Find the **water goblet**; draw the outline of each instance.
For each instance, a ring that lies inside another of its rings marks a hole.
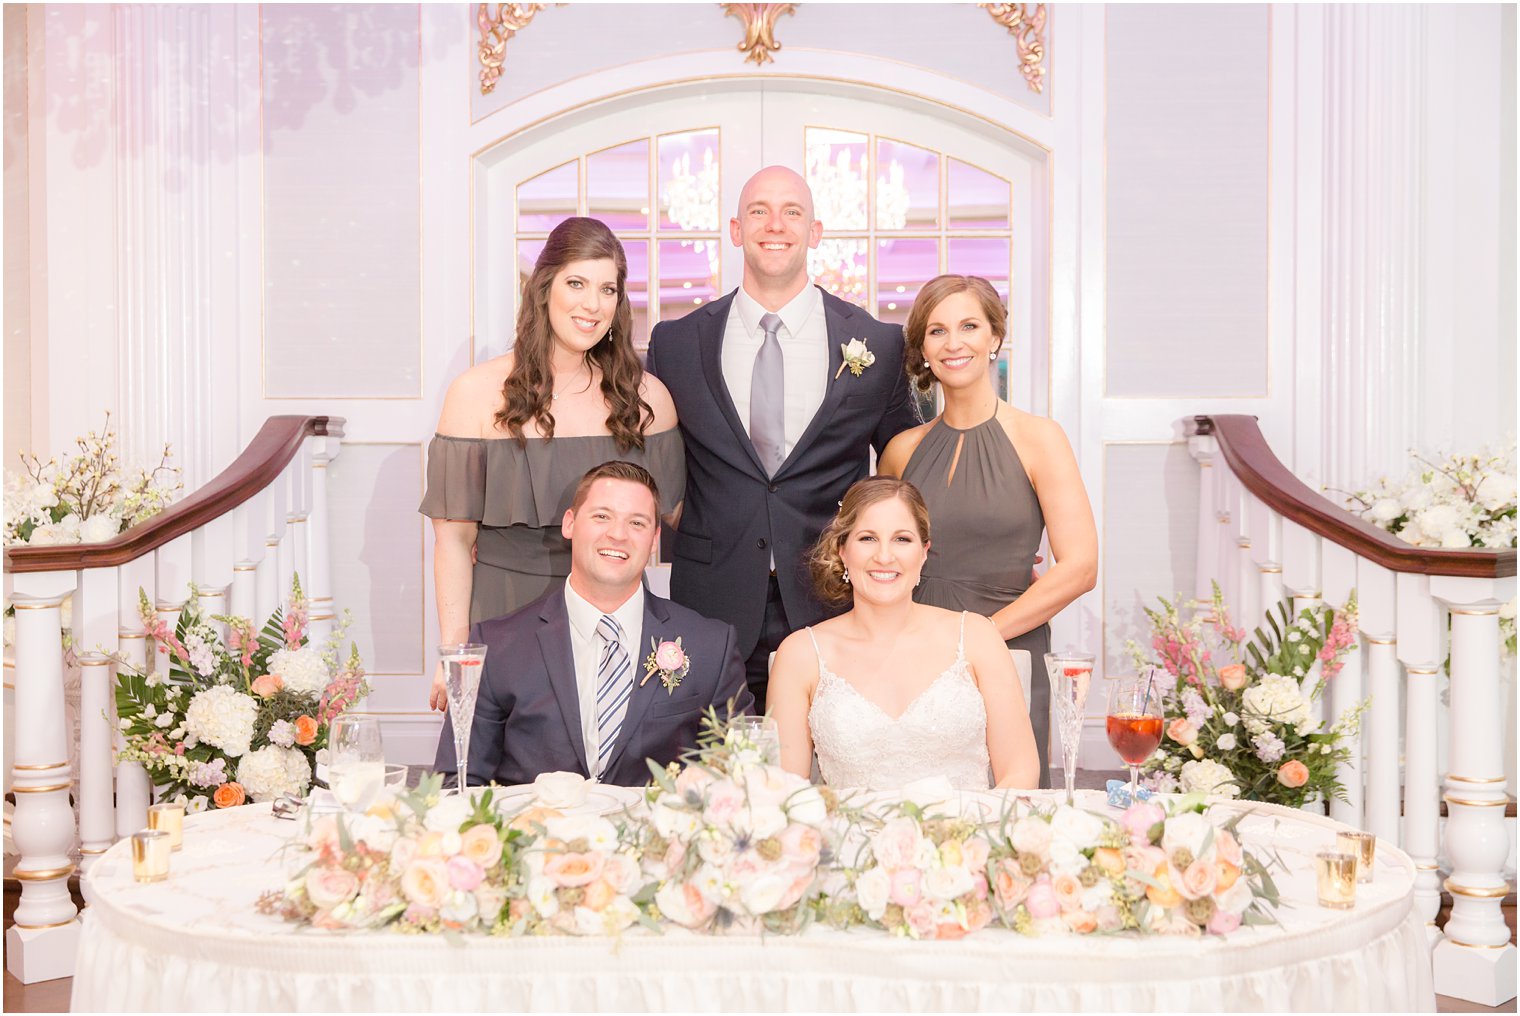
[[[439,646],[439,654],[445,668],[445,684],[456,751],[458,774],[457,785],[460,793],[466,793],[469,740],[487,646],[483,644],[457,643]]]
[[[328,787],[341,806],[350,811],[364,811],[381,791],[385,782],[384,752],[378,716],[346,712],[332,719],[328,736]]]
[[[1149,671],[1142,675],[1117,678],[1110,687],[1109,704],[1106,719],[1106,731],[1110,744],[1130,769],[1129,793],[1131,802],[1135,802],[1139,766],[1147,760],[1160,744],[1163,728],[1160,698],[1154,687],[1153,673]]]

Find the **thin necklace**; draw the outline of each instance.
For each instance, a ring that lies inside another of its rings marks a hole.
[[[588,379],[585,386],[579,391],[570,394],[581,394],[590,389],[593,379],[593,373],[588,369]],[[562,393],[558,391],[551,392],[551,401],[556,401],[560,398]],[[579,368],[576,373],[579,374]]]

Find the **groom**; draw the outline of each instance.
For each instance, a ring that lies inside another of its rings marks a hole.
[[[566,584],[512,614],[473,625],[469,638],[488,647],[471,732],[468,776],[470,783],[523,784],[544,772],[571,771],[619,786],[644,786],[651,778],[646,757],[665,765],[696,745],[704,711],[713,707],[721,718],[753,709],[733,628],[653,595],[643,585],[644,570],[658,534],[658,492],[653,477],[640,465],[615,460],[593,468],[581,479],[561,528],[571,545],[571,572]],[[657,660],[649,661],[654,646],[662,646]]]
[[[772,165],[753,176],[742,189],[737,216],[730,221],[730,240],[743,250],[744,270],[740,289],[675,321],[655,326],[646,364],[673,395],[686,449],[687,484],[674,546],[672,600],[734,624],[758,710],[764,711],[769,657],[790,632],[834,613],[814,597],[805,557],[850,485],[868,474],[870,447],[880,452],[895,434],[920,422],[903,367],[903,331],[809,284],[806,259],[823,237],[808,185],[794,170]]]

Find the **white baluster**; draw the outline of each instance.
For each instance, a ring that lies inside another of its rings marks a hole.
[[[1389,842],[1399,843],[1400,819],[1400,695],[1402,682],[1396,648],[1395,573],[1363,558],[1358,560],[1359,627],[1365,641],[1367,688],[1372,702],[1364,715],[1362,743],[1365,747],[1366,828]]]
[[[309,581],[306,587],[310,600],[311,638],[317,642],[325,640],[336,624],[336,610],[332,591],[328,489],[329,464],[338,456],[340,437],[329,432],[327,436],[310,439],[315,443],[311,466],[311,494],[309,518],[307,528]]]
[[[232,511],[234,559],[229,605],[232,614],[253,620],[257,626],[266,618],[259,613],[260,597],[258,566],[266,555],[264,520],[266,516],[267,492],[262,491]]]
[[[188,533],[160,547],[154,553],[154,561],[156,584],[155,611],[158,619],[167,624],[170,634],[174,631],[181,611],[188,600],[192,578],[192,546]],[[155,669],[162,674],[169,675],[170,657],[166,646],[157,646],[155,657]]]
[[[1355,591],[1359,559],[1349,550],[1326,540],[1322,545],[1323,601],[1338,611],[1343,610]],[[1328,685],[1325,719],[1330,723],[1364,699],[1364,665],[1363,652],[1359,642],[1347,654],[1342,668]],[[1338,768],[1338,775],[1346,793],[1346,800],[1331,800],[1330,817],[1354,827],[1363,828],[1365,820],[1365,798],[1363,786],[1364,754],[1358,743],[1353,743],[1352,757]]]
[[[139,611],[139,593],[146,593],[151,605],[156,601],[156,580],[153,555],[146,555],[117,568],[118,602],[118,665],[140,673],[148,673],[158,661],[150,646]],[[150,793],[150,785],[145,769],[137,762],[121,762],[115,768],[115,831],[118,838],[129,836],[145,826]],[[117,729],[113,728],[114,743],[118,751],[125,745]]]
[[[1272,609],[1283,600],[1281,517],[1254,496],[1249,504],[1251,530],[1253,534],[1251,554],[1256,573],[1258,605],[1262,611]]]
[[[1218,509],[1216,473],[1217,442],[1212,435],[1194,435],[1188,441],[1189,451],[1197,462],[1200,470],[1199,485],[1197,556],[1195,575],[1195,597],[1208,600],[1212,592],[1212,583],[1219,575],[1218,560],[1217,519]]]
[[[1259,603],[1259,576],[1253,558],[1252,504],[1255,500],[1238,481],[1235,485],[1236,495],[1236,505],[1232,512],[1236,546],[1235,552],[1230,558],[1235,581],[1236,599],[1234,606],[1238,616],[1248,619],[1252,625],[1258,622],[1267,605]]]
[[[1515,578],[1496,580],[1434,576],[1430,590],[1451,612],[1451,712],[1450,767],[1443,795],[1449,810],[1444,843],[1452,871],[1444,886],[1453,896],[1453,909],[1433,956],[1437,992],[1496,1007],[1515,997],[1515,952],[1500,904],[1510,888],[1502,873],[1509,849],[1504,814],[1506,802],[1502,718],[1495,704],[1500,702],[1498,608],[1515,593]]]
[[[1428,576],[1401,572],[1396,576],[1397,652],[1407,674],[1406,691],[1403,848],[1415,864],[1414,908],[1424,919],[1432,942],[1440,937],[1435,924],[1441,901],[1441,880],[1439,874],[1439,802],[1441,771],[1437,757],[1439,701],[1443,677],[1440,666],[1446,654],[1444,612],[1431,596]]]
[[[114,700],[115,676],[111,659],[103,654],[87,653],[79,657],[81,668],[80,747],[80,805],[79,812],[81,868],[87,871],[115,840],[115,812],[113,782],[113,745],[116,734]]]
[[[230,589],[233,579],[233,524],[231,515],[224,515],[210,521],[191,533],[192,559],[192,573],[200,596],[203,616],[226,638],[226,625],[212,619],[217,615],[227,615],[230,611]]]
[[[67,883],[76,868],[70,856],[76,841],[75,819],[69,800],[71,777],[64,699],[60,603],[77,588],[74,571],[13,574],[13,603],[16,615],[14,756],[12,786],[16,801],[12,821],[13,842],[19,856],[11,875],[21,882],[21,896],[5,938],[7,971],[25,983],[71,975],[80,926]]]

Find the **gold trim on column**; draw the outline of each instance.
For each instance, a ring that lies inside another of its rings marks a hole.
[[[1469,784],[1489,785],[1496,784],[1502,784],[1506,782],[1506,777],[1485,778],[1460,776],[1452,774],[1448,774],[1446,778],[1448,782],[1455,782]]]
[[[1396,645],[1396,637],[1383,637],[1367,635],[1364,632],[1363,636],[1369,644],[1380,645]]]
[[[1213,468],[1213,462],[1209,460],[1196,460],[1200,469],[1209,468]]]
[[[1238,537],[1236,541],[1238,549],[1247,549],[1251,548],[1252,544],[1249,537]]]
[[[68,782],[58,784],[52,784],[41,786],[12,786],[11,791],[18,794],[27,793],[44,793],[71,789],[72,784]]]
[[[66,877],[76,871],[76,866],[72,863],[57,867],[46,869],[15,869],[12,873],[13,877],[21,881],[48,881]]]
[[[1446,941],[1458,946],[1475,949],[1503,949],[1511,946],[1508,942],[1495,945],[1487,945],[1464,942],[1453,938],[1448,934],[1444,936]]]
[[[761,66],[774,60],[772,53],[780,50],[781,45],[775,38],[776,21],[782,16],[794,13],[796,5],[791,3],[726,3],[721,5],[726,16],[738,17],[744,27],[744,39],[735,48],[745,55],[745,61]]]
[[[480,3],[477,12],[477,25],[481,34],[477,48],[482,70],[480,74],[480,90],[483,95],[492,93],[502,72],[506,44],[519,31],[526,27],[538,13],[548,7],[547,3],[497,3],[495,15],[490,14],[490,3]]]
[[[257,565],[234,565],[233,570],[235,572],[253,572],[257,570]]]
[[[335,615],[331,613],[325,613],[323,614],[314,614],[309,617],[309,621],[335,620]]]
[[[1489,899],[1502,898],[1508,895],[1510,890],[1507,883],[1500,887],[1473,887],[1465,886],[1448,878],[1443,884],[1445,889],[1454,895],[1459,895],[1471,898]]]
[[[1044,34],[1047,15],[1047,4],[1003,3],[979,3],[978,6],[986,10],[998,24],[1006,28],[1016,40],[1021,72],[1032,92],[1042,93],[1046,70],[1044,66],[1045,48]]]
[[[1448,793],[1443,795],[1443,800],[1450,804],[1460,806],[1485,808],[1490,807],[1498,807],[1502,808],[1507,806],[1508,801],[1503,799],[1497,800],[1478,800],[1455,797]]]
[[[94,848],[80,847],[78,851],[82,854],[99,855],[106,853],[111,848]]]
[[[54,763],[27,764],[15,763],[12,768],[19,771],[43,771],[51,769],[62,768],[67,767],[69,763],[65,761]]]
[[[1440,671],[1436,668],[1427,669],[1423,668],[1416,668],[1405,666],[1406,675],[1431,676],[1435,675]]]
[[[1414,867],[1418,870],[1424,871],[1425,870],[1439,870],[1439,864],[1415,864]]]
[[[74,924],[79,923],[77,917],[66,921],[39,925],[25,924],[19,921],[14,922],[14,927],[26,930],[43,930],[62,927]]]
[[[1262,574],[1282,574],[1282,567],[1279,565],[1259,565],[1259,572]]]
[[[47,604],[15,603],[12,605],[15,610],[33,610],[56,609],[61,608],[62,598],[57,603]]]
[[[1454,615],[1475,616],[1492,616],[1498,614],[1498,608],[1479,610],[1456,608],[1448,608],[1448,612]]]

